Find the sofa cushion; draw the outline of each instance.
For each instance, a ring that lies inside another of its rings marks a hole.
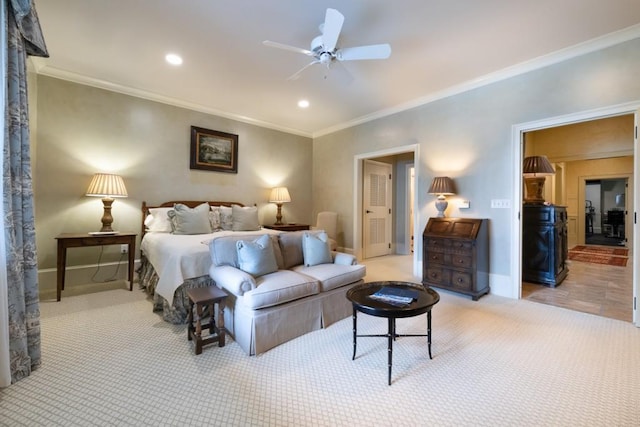
[[[279,235],[279,243],[283,259],[283,265],[284,269],[289,269],[294,266],[303,264],[304,260],[302,250],[302,236],[303,232],[299,231],[293,232],[286,232]]]
[[[326,232],[322,231],[315,235],[307,232],[304,233],[302,239],[302,245],[304,265],[308,267],[320,264],[332,263],[332,259],[328,239]]]
[[[313,266],[298,266],[293,268],[294,271],[316,279],[320,282],[320,292],[328,291],[357,281],[363,278],[366,273],[366,269],[365,265],[358,264],[354,265],[326,264],[321,264]]]
[[[204,234],[212,233],[209,215],[210,208],[209,204],[205,202],[191,209],[187,206],[179,203],[175,204],[174,208],[167,213],[171,221],[173,232],[173,234],[181,235]]]
[[[243,298],[244,304],[252,309],[258,309],[277,305],[319,293],[319,282],[314,278],[288,270],[280,270],[276,272],[264,275],[256,279],[257,287],[244,293]]]
[[[215,238],[208,242],[212,262],[214,266],[220,266],[227,265],[239,268],[237,252],[236,242],[240,240],[253,240],[258,238],[264,234],[242,234],[239,236],[227,236]],[[280,248],[277,234],[268,234],[271,240],[278,269],[282,269],[283,267],[282,256],[280,252]]]
[[[258,277],[278,270],[278,268],[271,240],[269,235],[263,235],[253,241],[245,240],[238,240],[236,243],[238,262],[239,268],[255,277]]]

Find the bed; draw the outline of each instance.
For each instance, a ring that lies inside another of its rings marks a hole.
[[[185,289],[210,286],[215,284],[209,276],[209,269],[211,265],[208,243],[212,240],[223,236],[261,233],[270,234],[279,232],[261,228],[257,222],[257,207],[247,207],[237,202],[215,201],[169,201],[152,207],[142,202],[141,250],[140,265],[138,271],[139,285],[153,300],[153,310],[161,313],[165,321],[176,324],[187,323],[188,299]],[[195,234],[177,234],[171,233],[170,223],[163,217],[178,204],[194,209],[201,207],[207,203],[212,211],[218,208],[225,211],[225,215],[220,214],[219,225],[225,228],[215,232]],[[242,222],[237,228],[230,217],[231,209],[236,213],[251,210],[251,230],[242,231]]]

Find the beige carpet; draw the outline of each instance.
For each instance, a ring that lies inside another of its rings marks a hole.
[[[151,311],[151,304],[141,291],[121,289],[68,297],[59,302],[42,302],[43,366],[30,377],[0,392],[0,426],[102,425],[197,425],[352,426],[356,425],[477,426],[635,426],[640,425],[640,331],[633,324],[530,302],[487,296],[476,302],[444,291],[433,311],[433,360],[429,360],[424,338],[402,337],[395,343],[392,385],[387,386],[386,345],[385,338],[360,338],[356,360],[352,361],[352,322],[350,318],[282,345],[258,357],[247,357],[229,337],[225,347],[207,346],[200,356],[195,356],[183,326],[168,325]],[[359,315],[360,333],[386,333],[385,320]],[[398,320],[398,333],[423,333],[427,317]],[[388,268],[370,265],[368,279],[378,279]]]

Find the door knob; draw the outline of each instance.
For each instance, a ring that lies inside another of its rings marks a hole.
[[[367,210],[366,211],[367,215],[369,213],[373,213],[373,211]]]

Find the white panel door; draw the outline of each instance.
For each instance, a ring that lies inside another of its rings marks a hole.
[[[391,208],[392,192],[391,183],[392,165],[365,159],[364,163],[363,220],[363,246],[364,258],[369,258],[391,254],[391,229],[392,219]]]

